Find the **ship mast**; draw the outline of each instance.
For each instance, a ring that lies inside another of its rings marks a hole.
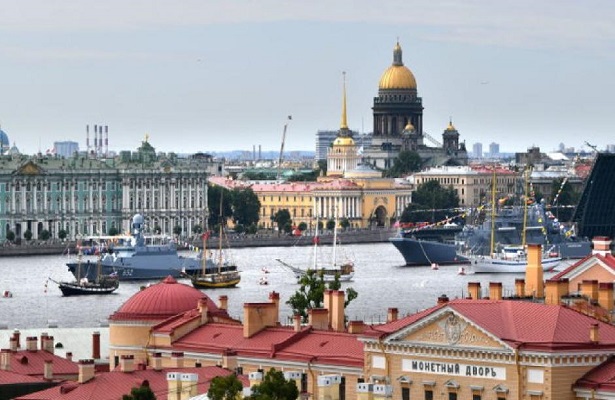
[[[491,226],[490,249],[490,256],[493,257],[495,240],[495,224],[496,214],[495,210],[496,206],[496,168],[494,164],[493,168],[492,181],[492,195],[491,202],[492,206],[491,215]]]
[[[222,246],[223,224],[223,192],[224,188],[220,192],[220,203],[219,232],[219,236],[218,243],[219,241],[218,258],[218,273],[221,273],[222,265]]]

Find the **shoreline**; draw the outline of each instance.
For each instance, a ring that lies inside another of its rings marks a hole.
[[[223,248],[269,247],[313,246],[312,236],[244,235],[234,235],[223,241]],[[34,243],[0,247],[0,257],[21,257],[45,255],[63,255],[70,249],[71,254],[75,254],[75,248],[76,242],[68,242],[61,244],[42,244]],[[363,244],[388,242],[389,238],[395,236],[397,232],[397,228],[378,228],[369,230],[356,230],[337,233],[339,243],[346,244]],[[332,234],[319,235],[320,245],[332,245],[334,239]],[[202,243],[196,240],[191,242],[184,242],[187,246],[178,246],[178,250],[188,250],[191,246],[201,248]],[[208,241],[208,248],[215,248],[219,247],[218,237],[210,237]]]

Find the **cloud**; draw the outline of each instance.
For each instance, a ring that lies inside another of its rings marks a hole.
[[[293,21],[360,22],[379,24],[395,24],[426,29],[425,38],[457,42],[537,47],[594,47],[607,46],[615,40],[615,5],[608,0],[588,0],[581,2],[574,0],[518,0],[511,2],[476,0],[389,0],[377,2],[370,0],[317,0],[294,2],[283,0],[245,0],[213,1],[191,0],[176,1],[158,0],[149,1],[139,0],[76,1],[72,0],[23,0],[18,2],[1,0],[3,17],[0,30],[29,32],[44,31],[118,31],[160,29],[178,27],[254,22]]]

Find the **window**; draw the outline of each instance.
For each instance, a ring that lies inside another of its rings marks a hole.
[[[426,389],[425,392],[425,400],[433,400],[433,390],[429,389]]]
[[[472,400],[481,400],[482,398],[480,394],[473,394],[472,396]]]
[[[448,395],[448,400],[457,400],[457,393],[455,392],[449,392]]]
[[[401,388],[402,400],[410,400],[410,389],[407,387],[403,387]]]

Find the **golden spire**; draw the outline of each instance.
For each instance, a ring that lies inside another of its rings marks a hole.
[[[146,133],[144,138],[144,142],[147,143],[148,143],[149,139],[149,135],[150,134]]]
[[[343,102],[342,109],[341,126],[341,130],[346,130],[348,129],[347,120],[346,97],[346,88],[345,79],[346,73],[347,72],[343,71]]]

